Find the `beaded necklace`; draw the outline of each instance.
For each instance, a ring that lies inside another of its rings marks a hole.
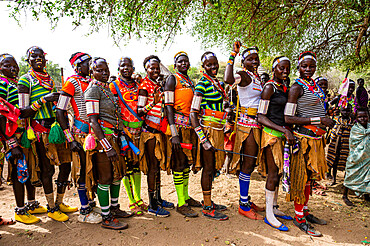
[[[118,79],[121,84],[129,90],[134,91],[135,91],[136,87],[137,89],[137,85],[134,79],[133,81],[134,82],[130,84],[126,82],[120,77]]]
[[[319,86],[317,86],[316,82],[311,78],[310,77],[310,81],[305,80],[307,79],[297,78],[295,81],[300,85],[306,88],[310,91],[317,97],[319,98],[321,102],[324,107],[324,109],[326,109],[326,105],[325,102],[326,96],[325,95]]]
[[[207,78],[213,85],[216,90],[222,95],[223,99],[227,99],[228,98],[225,91],[222,87],[218,80],[217,79],[217,78],[214,79],[209,76],[208,74],[203,72],[203,76]]]
[[[98,80],[93,80],[92,83],[95,84],[112,103],[115,107],[116,124],[116,129],[118,129],[119,123],[119,118],[118,107],[117,101],[114,100],[110,97],[106,91],[107,90],[109,90],[109,84],[104,82],[96,81]]]
[[[44,70],[45,75],[39,72],[34,71],[32,67],[31,68],[29,72],[32,77],[37,79],[38,80],[40,85],[46,89],[48,90],[52,90],[54,86],[54,82],[48,73]]]
[[[274,80],[269,80],[265,85],[268,83],[273,83],[275,86],[280,87],[282,88],[284,93],[286,93],[287,89],[288,89],[286,85],[282,83],[280,83]]]
[[[242,69],[251,77],[254,84],[261,85],[261,80],[258,74],[257,74],[253,72],[251,72],[245,68]]]
[[[184,86],[189,88],[190,87],[194,92],[194,85],[192,81],[189,77],[188,75],[183,75],[183,74],[179,72],[175,73],[177,74],[183,79],[179,81],[181,82],[180,83]]]

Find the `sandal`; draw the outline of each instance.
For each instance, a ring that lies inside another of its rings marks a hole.
[[[316,182],[314,182],[313,187],[314,188],[325,190],[329,189],[327,187],[320,184]]]
[[[313,188],[313,191],[316,195],[325,196],[327,195],[325,191],[317,188]]]
[[[0,216],[0,225],[11,225],[17,223],[12,219],[8,220],[3,218]]]
[[[143,215],[144,214],[142,209],[136,204],[138,203],[132,203],[134,204],[130,204],[129,207],[129,208],[134,215],[139,216]]]

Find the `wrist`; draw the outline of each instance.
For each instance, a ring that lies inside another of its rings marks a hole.
[[[8,147],[9,150],[10,148],[10,150],[15,148],[19,146],[16,138],[11,138],[7,140],[6,139],[6,143]]]
[[[67,141],[70,143],[74,141],[74,139],[69,129],[66,129],[63,131]]]
[[[313,125],[320,125],[321,123],[321,118],[319,117],[312,117],[314,118],[310,118],[310,123]]]
[[[172,137],[174,137],[178,136],[178,134],[177,129],[175,124],[171,124],[170,127],[170,129]]]
[[[113,149],[112,148],[112,147],[108,140],[105,138],[104,138],[99,141],[103,148],[105,152],[107,152]]]
[[[199,127],[194,128],[195,131],[198,136],[199,139],[202,144],[206,142],[207,140],[207,139],[201,127],[202,126],[197,126]]]

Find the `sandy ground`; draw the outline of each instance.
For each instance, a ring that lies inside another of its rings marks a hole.
[[[77,221],[78,212],[70,214],[70,220],[64,223],[53,221],[44,214],[38,216],[42,221],[34,225],[26,225],[19,222],[12,226],[0,226],[0,233],[3,237],[0,241],[0,245],[122,245],[260,245],[358,245],[365,240],[370,241],[370,204],[352,195],[349,198],[358,206],[351,208],[347,207],[341,200],[343,173],[339,172],[339,184],[328,189],[327,196],[313,196],[309,204],[313,214],[328,221],[328,225],[315,227],[325,235],[320,238],[312,238],[295,227],[291,221],[284,222],[289,228],[289,232],[280,232],[268,226],[262,221],[252,221],[238,214],[238,180],[229,178],[223,175],[215,179],[212,196],[214,201],[228,206],[227,213],[231,219],[224,221],[213,221],[201,216],[197,218],[188,219],[178,214],[175,210],[171,210],[171,216],[167,218],[155,218],[149,215],[122,219],[130,225],[128,229],[121,231],[114,231],[101,228],[100,225],[82,224]],[[14,218],[14,211],[15,203],[11,186],[4,185],[4,189],[0,191],[0,215],[6,218]],[[258,173],[253,172],[250,193],[254,202],[260,205],[264,205],[264,187],[265,181]],[[176,195],[172,177],[162,173],[162,190],[163,198],[176,203]],[[190,175],[190,195],[196,199],[201,200],[200,173]],[[285,202],[282,190],[279,199],[280,209],[294,217],[294,208],[292,203]],[[67,190],[65,202],[74,206],[78,206],[79,202],[76,189]],[[121,208],[127,209],[128,201],[126,193],[122,185],[120,199]],[[146,179],[143,175],[142,197],[147,201]],[[37,199],[45,205],[42,188],[37,188]],[[196,209],[200,216],[202,210]]]

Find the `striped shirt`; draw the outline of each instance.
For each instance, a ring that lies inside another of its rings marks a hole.
[[[145,77],[139,86],[138,91],[143,90],[147,91],[148,95],[147,105],[153,102],[154,100],[154,95],[156,90],[160,87],[159,83],[157,84],[151,80],[147,77]],[[147,113],[145,121],[148,125],[150,121],[156,125],[160,125],[160,123],[162,116],[162,107],[163,99],[162,99],[155,105],[154,105],[152,109]]]
[[[90,81],[90,79],[82,77],[83,76],[73,75],[67,79],[61,90],[67,93],[72,96],[72,98],[70,102],[72,106],[74,113],[74,115],[75,119],[86,122],[84,123],[89,123],[87,116],[86,109],[86,105],[84,93],[88,86]]]
[[[304,86],[300,86],[303,90],[303,95],[297,99],[297,116],[302,117],[310,118],[315,117],[325,117],[325,111],[323,103],[320,99],[307,88]]]
[[[40,85],[39,80],[35,77],[34,77],[29,73],[28,73],[24,75],[19,79],[18,85],[22,85],[28,87],[26,88],[30,88],[31,85],[30,105],[35,102],[43,96],[47,95],[53,92],[56,92],[55,85],[56,84],[53,84],[53,88],[51,91],[47,89]],[[51,102],[47,102],[43,104],[42,104],[41,108],[37,111],[34,117],[34,119],[40,119],[55,118],[55,113],[53,110],[53,103]]]
[[[0,97],[1,97],[6,100],[13,105],[17,107],[18,107],[18,91],[17,86],[12,80],[2,76],[0,78]]]
[[[201,108],[204,109],[209,109],[223,112],[223,96],[215,87],[212,82],[208,80],[204,75],[199,81],[195,87],[195,92],[200,92],[203,96],[201,104]]]

